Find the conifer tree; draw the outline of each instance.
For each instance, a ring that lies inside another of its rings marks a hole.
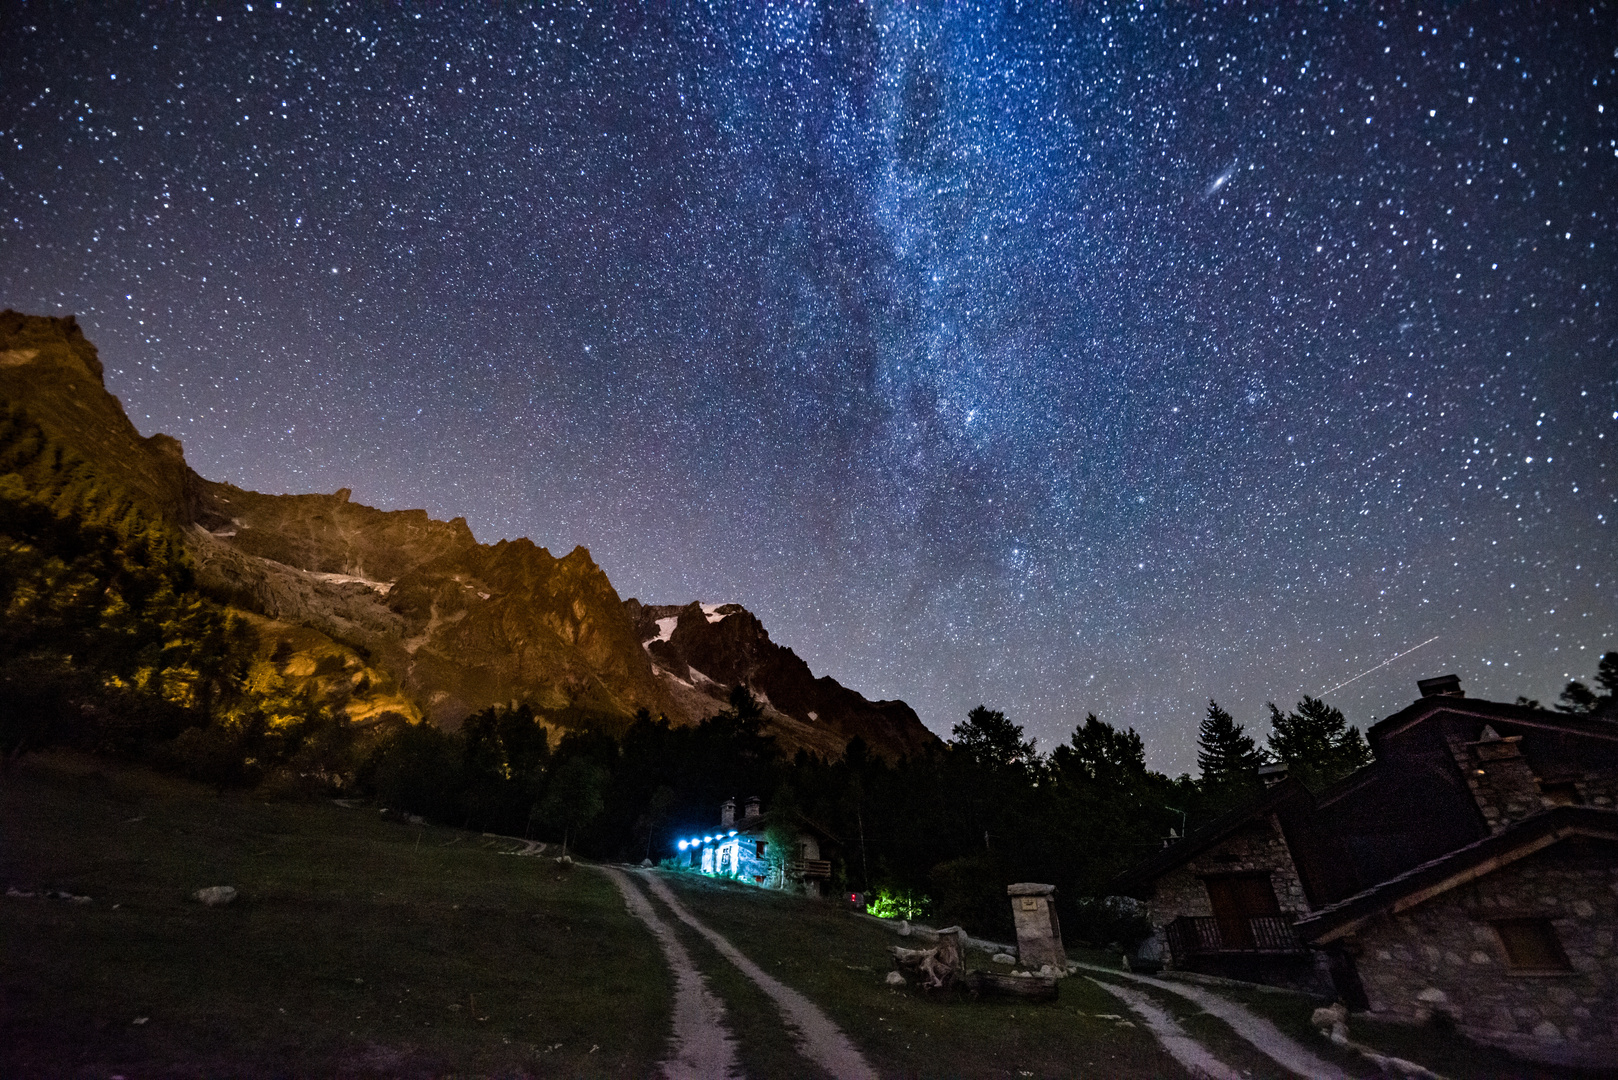
[[[1272,730],[1267,740],[1271,752],[1289,767],[1289,773],[1312,790],[1318,790],[1370,763],[1370,749],[1357,727],[1348,725],[1342,711],[1306,695],[1293,713],[1284,713],[1271,702],[1268,706],[1271,716]]]
[[[1600,660],[1595,683],[1606,692],[1601,695],[1580,681],[1570,681],[1560,695],[1560,702],[1556,707],[1558,711],[1576,715],[1599,715],[1618,718],[1618,652],[1608,651]]]
[[[1264,754],[1228,712],[1210,698],[1205,718],[1200,725],[1198,743],[1198,763],[1205,789],[1247,785],[1256,778],[1256,770],[1265,760]]]

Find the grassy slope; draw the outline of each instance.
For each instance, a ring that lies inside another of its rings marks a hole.
[[[1117,1002],[1084,980],[1066,979],[1056,1003],[960,998],[934,1002],[909,989],[895,990],[882,981],[889,968],[887,947],[902,941],[888,930],[854,918],[830,905],[681,874],[665,875],[696,915],[776,977],[809,997],[846,1031],[885,1077],[1176,1077],[1184,1075],[1143,1030],[1095,1018],[1096,1013],[1123,1013]],[[779,1017],[748,984],[721,971],[718,956],[692,947],[693,953],[727,1003],[751,1075],[817,1076],[811,1066],[782,1061],[773,1046],[780,1042]],[[774,1069],[747,1045],[766,1040]],[[973,953],[974,966],[989,968],[987,957]]]
[[[372,812],[324,804],[264,803],[82,759],[53,756],[29,759],[0,782],[0,886],[91,895],[92,904],[0,896],[0,1075],[14,1077],[139,1075],[238,1076],[647,1075],[661,1053],[669,1026],[670,980],[653,939],[628,914],[611,883],[587,870],[564,874],[550,860],[501,857],[472,833],[390,824]],[[194,888],[229,883],[242,891],[236,905],[209,910],[186,898]]]

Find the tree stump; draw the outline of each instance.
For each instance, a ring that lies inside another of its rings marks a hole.
[[[946,990],[959,982],[964,974],[964,954],[962,949],[960,927],[952,927],[938,932],[939,945],[926,949],[909,949],[893,945],[889,950],[896,968],[916,982],[924,991],[935,992]]]

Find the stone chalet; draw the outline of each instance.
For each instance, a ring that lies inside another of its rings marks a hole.
[[[1280,776],[1256,800],[1194,832],[1114,882],[1112,890],[1145,900],[1155,932],[1151,948],[1168,966],[1334,994],[1352,1008],[1383,1019],[1423,1022],[1442,1012],[1466,1035],[1537,1061],[1606,1066],[1618,1055],[1618,722],[1465,698],[1455,676],[1421,681],[1422,698],[1368,730],[1374,762],[1317,795]]]
[[[746,801],[743,817],[737,821],[735,800],[727,800],[721,807],[719,828],[712,834],[679,841],[678,847],[692,867],[708,875],[725,877],[767,888],[782,889],[822,896],[832,877],[831,855],[840,841],[823,827],[796,811],[761,812],[761,800],[755,797]]]

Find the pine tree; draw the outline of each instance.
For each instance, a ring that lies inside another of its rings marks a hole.
[[[1028,767],[1037,763],[1034,740],[1024,740],[1022,727],[1007,719],[1004,713],[980,705],[970,710],[967,721],[952,728],[953,745],[964,752],[979,765],[995,768],[1017,765]]]
[[[1289,773],[1312,790],[1318,790],[1370,763],[1370,750],[1358,728],[1349,725],[1341,711],[1306,695],[1295,712],[1284,713],[1271,702],[1268,706],[1271,715],[1272,729],[1267,741],[1271,752],[1289,767]]]
[[[1215,788],[1250,785],[1256,781],[1256,770],[1266,760],[1251,736],[1246,735],[1243,726],[1235,722],[1232,716],[1210,698],[1206,715],[1199,728],[1198,747],[1198,763],[1204,787]]]
[[[1595,683],[1606,692],[1600,694],[1583,683],[1575,680],[1568,683],[1560,695],[1560,702],[1556,707],[1558,711],[1576,715],[1594,715],[1618,718],[1618,652],[1607,652],[1600,660]]]

